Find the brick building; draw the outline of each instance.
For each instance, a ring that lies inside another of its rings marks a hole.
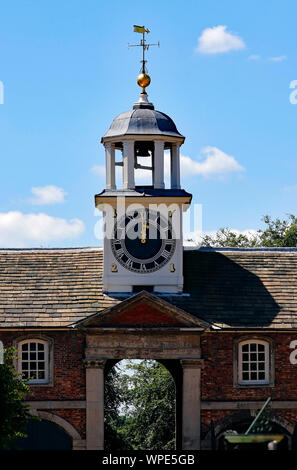
[[[176,440],[178,449],[210,448],[215,438],[220,448],[222,434],[228,430],[244,431],[267,397],[272,398],[270,419],[275,431],[285,433],[285,446],[294,446],[297,417],[297,367],[294,353],[297,337],[297,254],[295,249],[182,249],[182,212],[189,208],[192,196],[180,187],[179,149],[184,140],[171,119],[148,102],[144,86],[140,79],[143,90],[132,110],[118,116],[102,139],[106,152],[106,187],[95,199],[96,207],[103,211],[107,228],[111,227],[109,238],[105,232],[103,248],[37,249],[0,249],[0,340],[6,348],[14,344],[18,349],[17,370],[31,379],[32,395],[28,398],[32,412],[43,419],[32,424],[30,439],[35,435],[35,448],[104,449],[104,375],[118,360],[145,358],[159,360],[171,372],[176,384]],[[169,189],[164,186],[164,150],[170,151],[171,180]],[[136,185],[136,169],[151,171],[151,185]],[[123,168],[122,187],[117,186],[115,169],[118,164]],[[131,219],[140,232],[138,238],[129,237]],[[166,236],[160,237],[165,208],[168,218],[163,228]],[[158,208],[151,212],[150,205],[163,204],[163,215]],[[151,237],[149,231],[152,225],[157,231],[156,237]],[[123,201],[123,214],[119,217],[119,199]],[[126,230],[124,237],[119,236],[115,229]],[[116,150],[122,159],[116,163]],[[134,209],[137,203],[144,209]]]
[[[287,435],[289,446],[297,418],[296,365],[291,363],[290,356],[295,350],[289,347],[296,338],[296,316],[297,263],[296,250],[249,249],[217,250],[205,249],[184,251],[184,291],[184,295],[157,295],[143,291],[120,299],[102,292],[103,252],[96,248],[75,248],[71,249],[0,250],[0,304],[1,326],[0,337],[5,347],[15,344],[19,349],[19,357],[26,357],[16,365],[23,372],[27,361],[25,345],[36,345],[31,354],[41,345],[40,376],[31,386],[33,394],[29,398],[32,410],[46,421],[59,426],[71,437],[71,446],[76,449],[86,447],[87,418],[88,408],[92,419],[92,391],[86,392],[87,373],[93,370],[98,376],[107,363],[125,358],[155,358],[165,364],[172,373],[177,384],[177,441],[182,447],[183,421],[183,376],[191,370],[201,371],[201,381],[189,385],[197,387],[201,420],[201,447],[210,447],[211,421],[219,444],[220,436],[226,429],[244,429],[269,395],[272,399],[271,411],[276,428]],[[246,362],[256,365],[254,378],[251,371],[244,377],[244,366]],[[242,360],[243,347],[249,345],[247,361]],[[253,345],[257,345],[258,352],[252,353]],[[255,361],[251,354],[257,354]],[[36,363],[33,357],[31,367]],[[90,423],[98,429],[98,424]]]

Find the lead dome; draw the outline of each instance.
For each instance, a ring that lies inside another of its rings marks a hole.
[[[132,110],[119,114],[113,121],[109,129],[102,138],[104,139],[110,137],[118,137],[128,135],[158,135],[183,138],[183,137],[179,132],[173,120],[169,116],[162,112],[155,110],[153,105],[149,103],[136,102],[134,105]]]

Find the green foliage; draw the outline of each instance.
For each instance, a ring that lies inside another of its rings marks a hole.
[[[243,234],[239,234],[227,228],[222,228],[213,236],[207,235],[203,237],[199,245],[203,246],[222,247],[297,247],[297,219],[294,215],[290,214],[287,219],[282,220],[278,218],[274,220],[266,214],[262,219],[266,227],[262,230],[258,230],[257,233],[249,236]]]
[[[106,442],[107,448],[115,450],[120,448],[138,450],[171,450],[175,448],[175,385],[171,375],[162,365],[154,361],[145,360],[138,362],[128,361],[123,372],[118,368],[114,373],[115,386],[117,387],[116,414],[112,410],[107,420],[122,443],[118,441]],[[111,403],[109,395],[106,399],[106,412]],[[123,447],[112,447],[115,445]]]
[[[290,214],[287,219],[281,220],[279,218],[272,220],[270,216],[267,215],[263,217],[263,221],[267,226],[265,230],[260,232],[260,240],[261,246],[284,247],[297,247],[297,219],[294,215]]]
[[[104,414],[105,418],[105,444],[104,446],[105,450],[131,450],[132,448],[129,443],[125,438],[125,434],[124,430],[126,422],[126,418],[120,415],[120,411],[121,405],[124,399],[124,395],[125,391],[120,369],[116,364],[108,373],[105,378],[105,388],[104,392],[105,396],[105,410]]]
[[[13,442],[18,438],[23,437],[27,437],[25,433],[28,421],[28,420],[33,418],[28,411],[29,407],[20,401],[31,391],[29,387],[16,371],[13,365],[13,359],[15,359],[16,349],[14,348],[9,348],[5,350],[4,357],[4,364],[0,364],[0,447],[7,449],[13,447]]]
[[[206,235],[202,238],[201,243],[202,246],[223,247],[255,247],[259,246],[258,243],[258,236],[256,235],[249,237],[243,234],[238,234],[232,231],[228,228],[221,228],[214,236]]]

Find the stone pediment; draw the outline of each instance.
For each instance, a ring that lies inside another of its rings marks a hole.
[[[200,328],[204,330],[210,327],[211,325],[199,319],[179,308],[167,302],[160,298],[145,291],[139,293],[120,302],[116,305],[108,308],[77,323],[76,326],[92,328],[98,328],[102,327],[111,328],[122,327],[131,328],[140,327],[144,328],[177,327],[191,327]]]

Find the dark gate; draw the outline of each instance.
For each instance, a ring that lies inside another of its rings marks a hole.
[[[19,450],[72,450],[72,439],[66,432],[66,431],[56,424],[52,422],[42,419],[41,421],[33,419],[29,421],[26,433],[29,437],[18,439],[15,443],[14,447]]]

